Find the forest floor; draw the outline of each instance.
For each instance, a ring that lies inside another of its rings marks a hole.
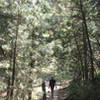
[[[45,100],[64,100],[68,97],[67,88],[61,88],[63,89],[55,90],[54,95],[52,98],[50,91],[47,95],[47,99]],[[42,100],[43,100],[43,99],[42,98]]]

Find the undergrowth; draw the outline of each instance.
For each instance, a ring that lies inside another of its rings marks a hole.
[[[69,90],[69,94],[70,94],[68,98],[68,100],[100,100],[100,74],[99,74],[94,82],[88,81],[72,81],[69,86],[68,88]]]

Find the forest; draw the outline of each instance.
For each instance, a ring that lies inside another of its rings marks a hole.
[[[100,0],[0,0],[0,100],[100,100]]]

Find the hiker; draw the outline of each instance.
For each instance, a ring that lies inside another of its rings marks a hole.
[[[45,95],[46,93],[46,85],[44,80],[42,83],[42,90]]]
[[[49,84],[51,91],[51,95],[53,98],[54,89],[56,82],[56,81],[52,76],[50,80],[49,79]]]

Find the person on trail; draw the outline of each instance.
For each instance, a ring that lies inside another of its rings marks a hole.
[[[46,94],[46,85],[44,80],[42,83],[42,88],[43,94]]]
[[[49,79],[49,84],[51,91],[51,95],[53,98],[55,84],[56,84],[56,81],[52,76],[50,80]]]

